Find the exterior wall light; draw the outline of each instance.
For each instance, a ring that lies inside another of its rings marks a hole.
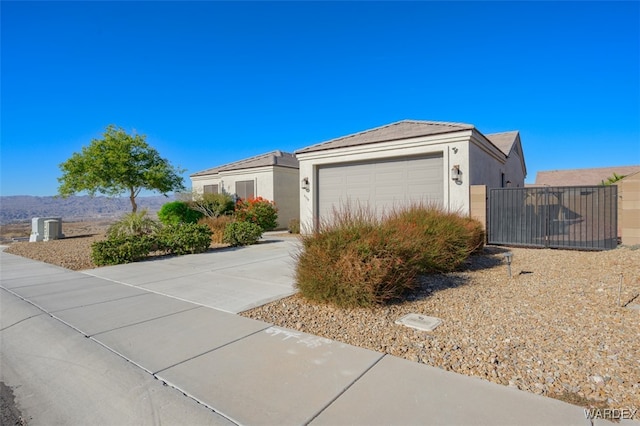
[[[451,179],[456,182],[459,183],[461,182],[462,178],[462,173],[460,170],[460,166],[458,165],[454,165],[451,170]]]
[[[306,177],[301,180],[301,189],[302,189],[308,192],[310,191],[310,182],[308,177]]]

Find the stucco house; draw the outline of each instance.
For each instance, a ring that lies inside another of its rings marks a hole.
[[[190,175],[193,191],[200,193],[227,193],[243,199],[255,197],[261,197],[275,202],[278,212],[278,229],[286,229],[290,220],[299,218],[299,184],[298,161],[293,154],[277,150],[271,152],[198,172]]]
[[[323,220],[329,218],[334,208],[347,202],[364,204],[378,212],[415,202],[436,203],[447,209],[465,214],[470,214],[470,185],[485,185],[490,188],[509,187],[524,187],[526,168],[520,137],[517,131],[484,135],[472,125],[462,123],[404,120],[303,148],[295,152],[299,162],[301,195],[300,200],[300,219],[303,226],[309,227],[318,219]]]

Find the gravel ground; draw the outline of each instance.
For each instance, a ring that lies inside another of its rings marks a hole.
[[[603,252],[587,252],[513,248],[512,279],[508,275],[501,248],[489,247],[480,255],[472,256],[464,271],[421,278],[421,290],[412,301],[374,309],[343,309],[309,303],[297,295],[241,313],[248,317],[449,370],[538,394],[550,396],[580,405],[603,408],[640,409],[640,311],[630,308],[640,302],[640,251],[624,248]],[[444,322],[432,332],[416,331],[394,322],[408,312],[441,318]],[[617,303],[621,274],[623,281],[620,307]]]
[[[310,303],[296,295],[245,312],[241,315],[449,370],[538,394],[550,396],[581,405],[603,408],[640,409],[640,310],[632,309],[640,303],[640,251],[627,248],[597,252],[513,248],[512,279],[508,275],[503,259],[504,248],[487,247],[482,254],[472,256],[461,272],[423,277],[419,290],[410,301],[373,309],[344,309]],[[91,243],[104,235],[85,232],[84,236],[40,243],[13,243],[5,251],[76,270],[94,268],[89,256]],[[432,332],[417,331],[394,322],[408,312],[441,318],[444,322]]]

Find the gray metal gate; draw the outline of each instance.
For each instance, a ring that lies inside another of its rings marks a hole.
[[[611,249],[617,247],[617,185],[605,186],[559,187],[489,189],[488,218],[488,244],[600,250]]]

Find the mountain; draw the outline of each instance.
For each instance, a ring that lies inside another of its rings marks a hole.
[[[0,224],[29,221],[35,217],[61,217],[65,221],[112,218],[118,217],[125,213],[131,212],[131,205],[128,197],[111,198],[107,197],[73,196],[65,199],[51,196],[40,197],[36,196],[0,196]],[[166,203],[176,199],[172,196],[167,197],[161,196],[137,197],[138,211],[146,209],[153,215]]]

